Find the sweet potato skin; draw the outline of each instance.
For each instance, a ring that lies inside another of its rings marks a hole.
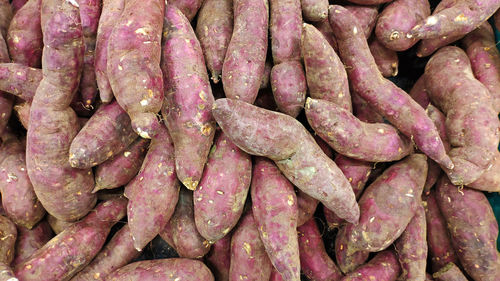
[[[4,92],[0,92],[0,135],[4,131],[10,118],[12,110],[12,106],[14,101],[14,97]],[[4,39],[5,37],[0,36],[0,63],[4,63],[10,61],[7,45]]]
[[[419,78],[414,84],[408,94],[422,107],[425,108],[430,104],[430,99],[428,95],[428,93],[425,87],[425,75],[423,75],[419,77]]]
[[[222,238],[218,240],[212,245],[209,253],[205,257],[205,261],[207,265],[211,270],[214,276],[217,281],[229,281],[229,274],[231,259],[231,242],[232,234],[227,234]]]
[[[168,2],[170,4],[174,6],[182,12],[186,17],[190,22],[195,16],[202,5],[204,1],[202,0],[173,0]]]
[[[378,113],[362,98],[354,91],[352,91],[352,93],[351,98],[352,96],[353,112],[354,114],[360,121],[370,123],[382,123],[384,122],[384,118]]]
[[[162,56],[162,67],[166,92],[162,115],[174,143],[176,170],[179,179],[189,190],[195,190],[202,176],[204,166],[208,156],[215,132],[215,123],[210,112],[214,100],[210,85],[201,47],[188,20],[174,5],[167,5],[165,13],[164,32]]]
[[[60,220],[49,214],[47,214],[47,221],[55,234],[59,234],[60,233],[71,226],[72,225],[76,223],[74,222],[68,222]]]
[[[9,25],[13,16],[13,13],[11,5],[8,0],[1,0],[0,3],[0,32],[4,39],[5,38],[6,38]]]
[[[305,20],[311,22],[316,22],[321,21],[327,18],[328,16],[328,1],[326,0],[301,0],[302,13]]]
[[[466,281],[468,280],[461,271],[456,265],[452,263],[448,263],[448,264],[433,274],[433,278],[434,278],[439,281]]]
[[[308,195],[302,191],[300,190],[296,190],[296,194],[298,207],[298,214],[297,225],[298,227],[302,225],[312,218],[313,217],[319,202],[318,200]]]
[[[237,223],[242,213],[250,186],[252,174],[252,163],[250,155],[239,149],[222,131],[217,131],[214,144],[212,148],[198,189],[194,191],[194,217],[197,229],[202,236],[209,241],[216,241],[224,237]]]
[[[11,63],[0,63],[0,90],[7,92],[16,96],[28,102],[32,101],[36,91],[43,77],[43,74],[41,70],[36,68],[32,68],[21,64]]]
[[[270,24],[271,48],[274,65],[276,65],[289,60],[299,61],[301,57],[300,43],[302,31],[302,17],[300,0],[270,0]]]
[[[399,60],[396,52],[384,46],[377,38],[373,38],[373,40],[369,44],[370,51],[376,63],[379,70],[384,77],[393,77],[398,75]]]
[[[366,262],[369,258],[370,252],[361,250],[359,251],[353,249],[348,240],[348,236],[346,234],[346,227],[342,227],[337,234],[335,241],[335,253],[336,261],[341,271],[345,274],[353,271]]]
[[[287,61],[276,65],[272,68],[270,76],[271,83],[274,99],[280,111],[294,117],[298,116],[298,115],[304,106],[307,88],[306,83],[306,78],[302,64],[298,61]]]
[[[377,254],[375,257],[366,264],[360,267],[355,271],[349,274],[341,280],[344,281],[357,281],[370,280],[370,276],[374,276],[375,280],[396,281],[401,271],[399,263],[396,256],[393,251],[387,250]]]
[[[16,14],[19,10],[21,8],[25,5],[28,0],[12,0],[11,3],[12,9],[14,14]]]
[[[11,220],[4,216],[0,215],[0,263],[7,264],[5,265],[10,265],[14,258],[15,250],[15,245],[17,237],[17,230],[15,224]]]
[[[17,227],[18,236],[17,238],[15,250],[15,256],[12,265],[15,266],[23,262],[29,258],[33,253],[45,245],[54,235],[54,234],[50,226],[46,220],[44,220],[31,229],[26,228],[21,226]]]
[[[0,280],[7,281],[16,281],[19,279],[17,279],[9,265],[2,263],[0,263]]]
[[[497,154],[491,166],[487,168],[485,172],[474,182],[468,185],[470,187],[478,190],[482,190],[490,192],[500,192],[500,153]]]
[[[353,14],[362,30],[364,34],[366,39],[370,38],[371,35],[376,25],[379,13],[378,12],[379,7],[375,5],[365,6],[367,5],[345,5],[344,7]]]

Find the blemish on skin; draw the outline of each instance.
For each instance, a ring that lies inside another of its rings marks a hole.
[[[124,69],[123,68],[121,65],[118,65],[118,68],[120,71]]]
[[[353,29],[353,34],[357,34],[358,32],[356,25]]]
[[[77,1],[75,0],[67,0],[67,2],[68,2],[75,7],[79,7],[79,5]]]
[[[385,133],[385,130],[381,128],[377,130],[378,132],[382,134]]]
[[[463,14],[458,15],[454,20],[455,22],[466,21],[467,21],[468,18],[462,13]]]
[[[287,202],[289,206],[293,206],[294,202],[293,196],[292,195],[288,195],[288,199]]]
[[[216,194],[223,195],[224,195],[224,192],[220,190],[215,191],[218,193]]]
[[[438,20],[437,21],[437,17],[433,16],[429,16],[431,17],[428,17],[426,21],[426,25],[432,25],[436,24]]]
[[[245,242],[244,241],[243,246],[244,250],[246,251],[247,255],[251,255],[251,247],[249,243]]]
[[[124,153],[124,157],[129,157],[131,154],[131,152],[129,151],[125,151]]]
[[[375,217],[371,217],[369,221],[371,223],[374,221]]]

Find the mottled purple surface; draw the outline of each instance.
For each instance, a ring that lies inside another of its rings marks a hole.
[[[0,90],[4,91],[19,97],[29,102],[31,102],[40,83],[43,75],[41,70],[39,69],[28,67],[21,64],[7,63],[0,63]]]
[[[277,65],[286,61],[300,61],[301,56],[300,43],[302,31],[302,13],[300,0],[269,0],[270,10],[270,25],[271,47],[274,65]]]
[[[210,268],[215,277],[216,281],[229,281],[229,274],[231,259],[231,242],[232,234],[228,234],[214,243],[211,247],[210,251],[205,257],[205,261],[206,265]]]
[[[401,271],[399,263],[395,254],[392,250],[387,250],[377,254],[375,257],[366,264],[360,267],[355,271],[351,273],[342,279],[342,281],[362,281],[374,279],[374,280],[395,281],[399,276]]]
[[[328,0],[301,0],[301,4],[302,12],[304,19],[309,22],[316,22],[321,21],[327,18],[328,16],[328,4],[329,6]]]
[[[16,266],[16,265],[21,263],[28,259],[33,253],[45,245],[54,235],[54,234],[50,226],[46,220],[44,220],[31,229],[20,226],[17,227],[18,236],[16,242],[15,252],[15,256],[13,261],[12,266]]]
[[[272,68],[270,76],[271,83],[274,99],[280,111],[293,117],[297,117],[303,108],[306,97],[307,87],[306,82],[306,78],[302,64],[298,61],[287,61],[276,65]]]
[[[396,52],[384,46],[377,38],[373,38],[369,44],[370,51],[376,63],[379,70],[384,77],[393,77],[398,75],[399,62],[398,57]]]
[[[437,272],[434,273],[433,276],[435,280],[442,281],[466,281],[468,280],[461,271],[456,265],[452,263],[448,263],[447,265],[442,268]]]

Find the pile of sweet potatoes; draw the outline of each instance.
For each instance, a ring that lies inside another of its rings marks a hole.
[[[500,190],[500,56],[494,36],[494,25],[500,26],[500,0],[380,0],[270,0],[0,0],[0,280],[89,281],[93,280],[286,281],[340,281],[453,280],[500,281],[499,227],[488,198]]]

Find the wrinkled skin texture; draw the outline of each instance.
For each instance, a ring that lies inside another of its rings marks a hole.
[[[309,22],[316,22],[321,21],[327,18],[328,16],[328,0],[301,0],[301,4],[302,12],[304,19]]]
[[[491,207],[485,195],[481,192],[466,188],[460,189],[452,184],[446,176],[443,176],[438,183],[436,193],[436,201],[446,222],[449,231],[451,235],[452,244],[457,252],[458,259],[466,272],[475,280],[489,281],[497,280],[500,275],[500,255],[496,247],[496,240],[498,236],[498,225]]]
[[[434,273],[433,276],[437,281],[466,281],[468,280],[461,271],[456,265],[452,263],[448,263],[447,265],[442,268],[437,272]]]
[[[467,185],[479,178],[492,163],[496,155],[499,137],[499,128],[500,124],[496,112],[492,106],[492,102],[487,88],[473,77],[470,63],[465,52],[456,47],[449,46],[441,49],[430,59],[425,68],[425,82],[426,88],[432,101],[446,116],[446,132],[452,147],[449,153],[455,166],[452,170],[443,168],[453,183],[459,185]],[[446,79],[450,77],[461,77],[460,83],[454,79]]]
[[[313,217],[319,202],[318,200],[308,195],[300,190],[296,190],[296,194],[298,207],[298,213],[297,226],[301,226]]]
[[[271,71],[270,78],[274,99],[280,111],[293,117],[297,117],[304,106],[307,91],[306,78],[302,64],[298,61],[287,61],[274,66]]]
[[[21,64],[9,63],[0,63],[0,90],[7,92],[11,94],[19,97],[24,100],[28,102],[32,101],[35,95],[35,93],[43,77],[42,70],[36,68],[32,68]]]
[[[165,91],[165,100],[162,112],[167,127],[174,143],[176,170],[179,179],[189,190],[195,190],[202,176],[204,166],[206,162],[215,133],[215,123],[210,112],[214,100],[210,85],[201,47],[189,22],[181,12],[172,5],[167,5],[165,12],[162,53],[163,58],[161,67],[164,75]]]
[[[253,170],[251,192],[253,214],[260,236],[270,260],[278,272],[280,272],[285,280],[300,280],[300,272],[301,268],[300,264],[297,231],[298,208],[296,195],[293,186],[281,173],[272,161],[262,157],[255,159],[255,165]]]
[[[374,280],[395,281],[399,276],[401,271],[399,263],[396,256],[393,251],[387,250],[377,254],[375,257],[366,264],[360,267],[355,271],[351,273],[342,279],[342,281],[358,281],[371,280],[370,277],[374,276]]]
[[[214,242],[224,237],[237,223],[242,213],[250,186],[252,174],[252,163],[250,155],[241,150],[223,133],[220,130],[216,135],[214,144],[212,148],[198,189],[194,191],[194,217],[197,229],[202,236],[209,241]]]
[[[33,253],[45,245],[54,235],[53,231],[47,221],[44,220],[31,229],[28,229],[21,226],[17,227],[18,236],[16,241],[15,252],[15,256],[12,265],[15,266],[23,262],[29,258]]]
[[[228,234],[214,243],[211,247],[210,252],[205,256],[205,260],[206,264],[211,270],[214,275],[216,281],[229,281],[229,274],[231,258],[231,241],[232,235]]]
[[[369,44],[370,51],[376,63],[379,70],[384,77],[392,77],[397,76],[399,63],[398,57],[396,52],[384,46],[377,38],[373,38],[373,40]]]
[[[69,148],[80,127],[76,114],[69,106],[78,87],[83,60],[84,44],[78,9],[69,2],[62,0],[47,0],[42,3],[41,17],[44,45],[42,60],[43,68],[43,78],[35,93],[30,112],[30,123],[27,135],[26,162],[28,174],[38,198],[48,212],[59,219],[69,221],[77,220],[87,214],[95,206],[96,198],[91,192],[94,187],[93,171],[89,169],[76,169],[70,166],[68,159]]]
[[[344,227],[339,229],[339,231],[336,237],[335,244],[335,253],[336,261],[341,271],[345,274],[349,273],[356,269],[360,266],[364,264],[369,259],[370,252],[366,251],[361,251],[351,250],[352,247],[349,244],[348,238],[345,233],[346,228]]]
[[[343,218],[351,222],[357,222],[359,215],[359,211],[354,195],[347,180],[332,160],[324,154],[313,138],[301,124],[293,118],[286,115],[262,109],[244,102],[230,99],[219,99],[215,103],[212,113],[222,129],[233,142],[241,149],[252,155],[265,156],[274,160],[278,167],[293,184],[313,198],[320,200],[323,204]]]
[[[10,265],[14,258],[15,250],[15,245],[18,233],[15,224],[10,220],[6,217],[0,214],[0,263]]]

